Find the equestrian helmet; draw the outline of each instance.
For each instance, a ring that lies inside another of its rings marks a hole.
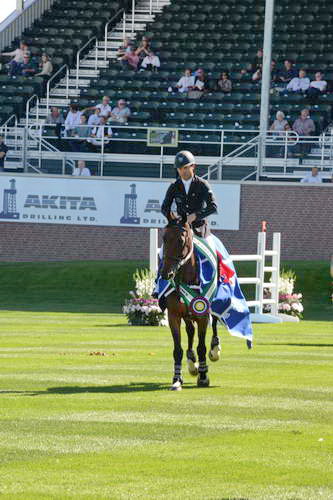
[[[195,158],[191,152],[189,151],[184,150],[177,153],[175,157],[174,163],[174,167],[175,169],[182,168],[182,167],[190,165],[195,164]]]

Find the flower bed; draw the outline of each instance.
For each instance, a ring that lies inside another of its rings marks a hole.
[[[152,326],[167,326],[166,314],[159,309],[158,300],[151,297],[155,284],[155,276],[147,269],[142,270],[137,270],[133,277],[135,284],[135,291],[130,291],[131,298],[127,300],[123,308],[123,312],[127,315],[128,323],[129,325]]]

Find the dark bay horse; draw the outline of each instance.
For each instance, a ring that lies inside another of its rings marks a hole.
[[[183,382],[181,371],[183,352],[181,344],[181,320],[184,319],[188,340],[188,347],[186,354],[189,372],[194,376],[198,376],[196,384],[200,387],[209,387],[208,368],[206,361],[206,346],[205,341],[207,328],[209,323],[209,311],[206,315],[200,316],[192,315],[187,305],[181,302],[177,288],[180,283],[191,285],[199,285],[198,271],[194,251],[192,229],[188,223],[183,224],[171,222],[165,227],[163,238],[163,256],[161,272],[161,278],[174,281],[177,289],[166,297],[166,303],[168,311],[169,325],[172,333],[174,344],[173,356],[174,360],[174,375],[171,390],[181,390]],[[220,345],[217,333],[217,319],[213,318],[213,334],[209,356],[212,361],[217,361],[220,356]],[[193,345],[195,330],[195,323],[197,324],[199,340],[197,350],[199,365],[197,363]]]

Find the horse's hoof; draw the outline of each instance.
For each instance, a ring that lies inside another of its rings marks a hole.
[[[181,391],[182,389],[183,380],[181,379],[174,379],[171,387],[170,388],[171,391]]]
[[[199,374],[197,381],[197,386],[200,387],[209,387],[210,382],[207,374]]]
[[[221,347],[218,343],[218,345],[215,345],[214,347],[210,349],[209,353],[209,357],[210,361],[215,362],[219,360],[220,358],[221,351]]]
[[[191,359],[187,359],[188,370],[190,375],[193,376],[197,376],[198,374],[198,363],[195,362]]]

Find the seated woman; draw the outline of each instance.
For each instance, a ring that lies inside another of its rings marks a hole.
[[[232,83],[227,72],[222,72],[216,84],[216,88],[218,91],[222,91],[224,93],[229,93],[232,89]]]
[[[148,38],[147,37],[143,37],[141,42],[138,48],[136,49],[135,54],[137,56],[138,56],[140,61],[143,61],[144,58],[149,55],[151,49],[150,48],[150,42]]]
[[[155,55],[151,50],[148,55],[144,58],[141,64],[141,68],[144,69],[151,71],[157,71],[160,66],[160,61],[159,57]]]
[[[288,123],[285,118],[285,114],[281,111],[277,111],[276,118],[269,129],[272,133],[272,139],[275,141],[282,141],[285,136],[286,125],[290,128]],[[270,145],[268,148],[267,154],[272,157],[281,156],[281,146]]]
[[[129,66],[136,71],[140,60],[138,55],[136,55],[136,52],[133,47],[130,46],[128,51],[120,58],[120,61],[124,64]]]
[[[129,37],[125,37],[121,46],[118,48],[117,55],[118,60],[120,60],[126,53],[130,52],[131,42],[128,38]]]

